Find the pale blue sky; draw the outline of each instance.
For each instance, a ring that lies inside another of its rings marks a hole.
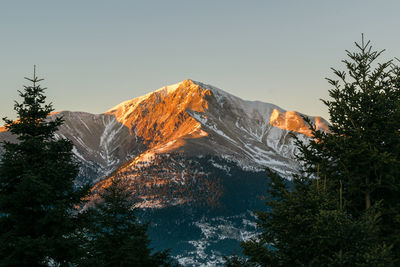
[[[307,0],[279,1],[234,0],[192,1],[188,0],[174,1],[161,0],[157,1],[10,1],[0,2],[0,116],[14,117],[13,100],[18,99],[17,91],[25,82],[22,77],[31,75],[33,63],[38,65],[38,74],[46,80],[42,84],[48,88],[47,94],[57,110],[68,110],[100,113],[123,101],[136,97],[163,86],[189,78],[216,86],[242,98],[273,103],[289,110],[296,110],[307,114],[328,117],[326,108],[318,99],[327,97],[328,84],[323,78],[332,76],[330,67],[342,67],[340,62],[345,56],[345,49],[354,49],[353,42],[360,40],[362,31],[372,41],[375,48],[386,49],[385,58],[400,56],[400,1],[376,1],[356,0],[336,1]]]

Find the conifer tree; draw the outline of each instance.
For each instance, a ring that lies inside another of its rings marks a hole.
[[[60,117],[49,119],[48,115],[53,111],[52,103],[46,105],[44,91],[38,83],[43,80],[37,77],[35,71],[32,79],[25,78],[33,84],[29,86],[24,86],[24,90],[19,92],[22,102],[16,102],[14,108],[17,114],[17,120],[14,121],[4,118],[6,129],[16,136],[18,141],[15,143],[3,142],[4,152],[0,166],[0,266],[28,266],[69,265],[78,254],[79,243],[76,234],[76,228],[78,217],[75,207],[81,203],[81,198],[88,193],[86,189],[74,189],[74,180],[78,173],[78,168],[73,159],[72,150],[73,146],[70,141],[63,139],[56,139],[54,134],[64,120]]]
[[[333,70],[338,79],[327,79],[333,87],[329,92],[331,100],[323,100],[329,111],[331,124],[328,132],[317,130],[309,118],[303,118],[309,123],[313,137],[306,143],[296,140],[300,152],[298,158],[305,171],[293,180],[294,184],[290,187],[285,184],[285,180],[270,172],[271,187],[268,191],[267,204],[269,211],[258,213],[260,236],[242,244],[247,260],[241,260],[245,263],[256,266],[398,266],[400,257],[400,89],[400,68],[391,60],[381,63],[375,62],[383,51],[373,51],[370,42],[365,42],[363,38],[361,44],[356,43],[358,52],[347,52],[349,59],[344,61],[347,71]],[[227,261],[232,267],[238,259],[234,258],[235,262]]]
[[[272,210],[265,212],[257,212],[258,224],[261,234],[255,238],[242,243],[243,252],[248,258],[242,260],[242,265],[259,266],[385,266],[395,266],[391,247],[381,241],[378,224],[380,217],[378,204],[374,206],[357,219],[341,209],[340,196],[337,191],[333,192],[328,190],[328,186],[306,178],[294,178],[294,186],[289,186],[285,179],[269,171],[268,176],[270,180],[266,205]],[[230,262],[230,266],[235,266]]]
[[[316,129],[314,125],[308,120],[314,138],[308,143],[297,142],[300,149],[299,159],[305,168],[305,174],[311,177],[318,173],[318,177],[325,177],[329,180],[330,190],[337,190],[342,187],[343,203],[343,209],[357,218],[376,203],[381,203],[382,220],[379,224],[381,231],[381,237],[387,242],[394,245],[394,250],[398,259],[400,259],[400,94],[400,68],[391,60],[381,63],[376,62],[384,50],[380,51],[374,51],[369,41],[365,43],[363,38],[361,44],[356,43],[357,52],[347,52],[348,59],[343,61],[346,67],[346,71],[332,70],[338,79],[327,79],[334,89],[329,90],[330,100],[323,100],[329,111],[331,124],[329,128],[331,132],[324,132]]]
[[[147,229],[147,224],[140,224],[136,216],[136,211],[133,207],[135,201],[133,192],[129,188],[129,183],[125,178],[121,177],[120,178],[112,177],[109,185],[102,188],[97,192],[100,198],[95,202],[95,206],[86,212],[90,214],[91,223],[86,232],[88,243],[87,247],[89,252],[88,258],[84,265],[91,266],[110,266],[128,266],[138,267],[155,266],[177,266],[169,256],[167,251],[156,252],[152,254],[152,249],[149,247],[150,241],[146,233]]]

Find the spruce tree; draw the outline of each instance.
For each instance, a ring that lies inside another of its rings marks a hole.
[[[259,266],[380,266],[395,266],[391,248],[380,240],[378,223],[380,219],[379,205],[374,206],[357,219],[350,214],[340,209],[340,195],[335,192],[329,191],[325,183],[320,183],[310,179],[297,177],[293,180],[294,184],[289,186],[287,180],[269,171],[268,175],[270,179],[266,205],[271,209],[267,212],[257,212],[258,222],[258,228],[262,233],[255,238],[242,243],[243,252],[247,259],[242,259],[242,265]],[[235,266],[230,260],[227,266]]]
[[[73,144],[67,139],[56,139],[54,134],[63,122],[61,117],[51,118],[47,117],[53,110],[52,104],[46,104],[44,90],[38,83],[43,80],[37,77],[35,71],[32,79],[25,78],[33,84],[29,86],[24,86],[24,90],[19,92],[22,102],[16,102],[14,108],[17,114],[17,120],[14,121],[4,118],[6,130],[17,136],[17,143],[3,142],[4,152],[0,166],[0,266],[28,266],[69,265],[77,255],[79,244],[76,234],[76,226],[79,219],[75,207],[81,203],[81,198],[85,195],[87,190],[74,188],[74,180],[78,173],[78,166],[74,161],[72,152]]]
[[[303,118],[309,123],[313,137],[307,142],[296,141],[299,150],[298,159],[304,168],[300,176],[295,177],[291,186],[287,186],[284,179],[270,172],[271,183],[266,203],[270,210],[258,213],[260,235],[250,241],[242,243],[247,260],[241,260],[245,263],[256,266],[398,266],[400,257],[400,72],[400,68],[391,60],[381,63],[375,62],[384,51],[374,51],[369,43],[362,40],[361,44],[356,43],[357,52],[347,52],[348,59],[343,61],[347,71],[332,70],[338,79],[327,79],[334,89],[329,90],[330,100],[323,100],[329,111],[331,124],[328,132],[317,130],[315,126],[308,118]],[[239,261],[235,257],[233,261],[227,261],[232,266]]]
[[[381,236],[386,242],[393,244],[397,259],[400,259],[400,94],[400,68],[391,60],[380,63],[376,62],[384,51],[374,51],[369,41],[365,43],[363,38],[361,44],[356,43],[357,52],[347,52],[348,59],[343,61],[346,67],[346,71],[332,70],[338,79],[327,79],[334,89],[329,90],[330,100],[323,100],[329,111],[331,124],[327,133],[319,130],[308,120],[314,138],[308,143],[297,142],[300,150],[299,158],[305,169],[305,174],[309,177],[317,176],[329,180],[330,190],[337,190],[342,188],[344,210],[355,217],[359,217],[376,203],[381,203],[382,220],[379,224],[381,231]]]
[[[104,267],[121,266],[145,267],[148,266],[178,266],[169,256],[167,251],[164,251],[152,253],[152,249],[149,247],[150,241],[146,233],[148,225],[139,223],[136,214],[134,194],[130,188],[128,180],[122,177],[120,178],[113,177],[108,185],[102,188],[97,192],[98,196],[94,206],[86,211],[91,219],[91,223],[86,232],[85,231],[88,242],[87,248],[89,253],[87,260],[83,265]]]

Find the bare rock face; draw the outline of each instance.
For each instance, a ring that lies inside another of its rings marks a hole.
[[[143,139],[143,141],[147,147],[151,148],[164,143],[175,140],[187,135],[193,138],[200,137],[206,133],[195,130],[200,128],[200,123],[187,112],[188,110],[198,112],[204,112],[208,107],[205,96],[210,95],[210,91],[204,90],[191,81],[187,80],[179,84],[163,88],[143,97],[140,97],[123,103],[115,107],[106,113],[114,115],[119,122],[127,127],[139,137]]]
[[[276,127],[287,130],[296,132],[301,133],[307,136],[311,136],[311,131],[308,125],[307,125],[302,117],[305,115],[300,114],[295,111],[291,111],[281,112],[277,109],[274,109],[270,117],[270,124]],[[313,122],[316,126],[317,129],[321,130],[328,131],[328,124],[325,120],[320,117],[314,117]]]
[[[294,160],[295,147],[294,141],[288,132],[292,132],[305,140],[310,136],[310,130],[303,120],[300,113],[293,111],[286,111],[273,104],[243,100],[215,87],[188,79],[175,85],[167,86],[143,96],[122,103],[102,114],[64,111],[52,114],[50,119],[61,115],[65,121],[57,133],[57,138],[69,138],[74,144],[74,152],[81,165],[79,183],[88,182],[95,183],[116,170],[120,166],[129,166],[148,161],[157,154],[182,153],[190,156],[213,155],[235,162],[244,169],[257,170],[267,166],[284,175],[289,175],[297,170],[298,166]],[[328,123],[320,117],[311,118],[320,129],[328,130]],[[15,141],[15,137],[0,127],[0,140]]]

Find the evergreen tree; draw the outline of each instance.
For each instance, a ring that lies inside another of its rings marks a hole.
[[[296,140],[300,152],[298,158],[304,168],[302,175],[293,179],[294,185],[289,189],[285,184],[285,180],[272,173],[267,205],[271,210],[258,213],[259,227],[262,233],[256,238],[241,244],[248,259],[245,263],[257,266],[393,266],[399,265],[400,251],[400,70],[391,60],[383,63],[376,63],[376,59],[384,52],[373,51],[370,42],[364,43],[363,39],[361,44],[356,43],[359,52],[347,52],[349,59],[344,61],[347,71],[332,70],[339,80],[327,79],[333,87],[329,92],[331,100],[322,100],[328,106],[331,122],[328,133],[317,129],[310,120],[304,117],[312,129],[312,138],[306,143]],[[227,261],[232,266],[239,261],[234,258],[235,262]]]
[[[381,203],[382,220],[379,224],[382,238],[387,242],[395,245],[394,249],[398,260],[400,256],[400,90],[400,69],[392,60],[381,63],[376,63],[377,58],[384,52],[373,51],[370,42],[364,43],[364,38],[361,44],[356,43],[359,52],[347,52],[349,59],[343,61],[348,71],[333,70],[338,79],[327,79],[333,87],[329,92],[331,100],[323,100],[329,111],[331,123],[328,133],[316,129],[314,125],[308,120],[314,138],[308,143],[297,142],[300,149],[299,158],[305,168],[305,174],[311,177],[318,173],[319,177],[325,177],[329,180],[330,190],[336,190],[340,187],[343,193],[343,210],[356,217],[360,216],[375,203]]]
[[[114,178],[111,179],[109,186],[102,187],[98,193],[100,199],[95,204],[95,208],[91,208],[87,211],[91,216],[91,226],[87,229],[86,233],[88,240],[88,248],[89,254],[88,259],[85,265],[92,266],[136,266],[140,267],[151,266],[176,266],[174,262],[169,258],[167,251],[157,252],[152,254],[152,249],[149,247],[150,241],[146,233],[147,229],[147,224],[140,224],[135,215],[133,193],[129,188],[128,181],[124,178]]]
[[[14,108],[17,113],[17,121],[4,119],[7,130],[17,136],[17,143],[3,142],[4,152],[0,166],[0,266],[29,266],[68,265],[78,254],[79,241],[76,234],[76,226],[79,219],[75,207],[81,203],[81,199],[88,191],[84,189],[75,189],[73,182],[78,173],[78,167],[73,160],[72,143],[64,139],[55,139],[54,134],[63,121],[60,117],[48,119],[49,112],[53,111],[52,104],[45,104],[44,90],[38,83],[43,80],[38,78],[34,72],[33,78],[28,80],[33,84],[25,87],[19,93],[23,100],[21,103],[16,102]]]
[[[391,248],[380,241],[378,224],[380,217],[378,204],[364,213],[359,219],[341,210],[340,195],[328,191],[326,186],[310,179],[295,178],[293,187],[289,188],[286,180],[269,171],[270,182],[268,192],[268,199],[266,205],[272,209],[267,212],[257,212],[258,222],[258,227],[261,231],[260,235],[250,241],[242,243],[243,252],[249,259],[241,261],[251,266],[394,266]],[[230,266],[236,266],[229,261]]]

